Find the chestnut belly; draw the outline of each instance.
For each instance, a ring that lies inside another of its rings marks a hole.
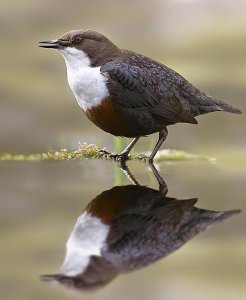
[[[156,132],[160,130],[160,126],[156,123],[152,116],[148,112],[144,110],[130,109],[121,107],[115,104],[108,98],[101,102],[101,104],[90,109],[85,112],[87,116],[92,122],[103,130],[110,133],[115,136],[134,137],[142,136],[150,134]]]

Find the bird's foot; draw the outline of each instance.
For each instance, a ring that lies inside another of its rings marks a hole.
[[[153,158],[149,157],[147,160],[149,164],[149,165],[153,165]]]
[[[100,149],[98,152],[99,154],[103,156],[103,155],[110,156],[111,154],[113,154],[108,151],[104,149]]]
[[[102,149],[98,152],[102,155],[105,155],[110,158],[111,158],[116,161],[119,162],[124,162],[128,160],[129,158],[128,153],[124,152],[123,152],[119,154],[111,153],[104,149]]]
[[[126,162],[129,158],[128,153],[123,153],[125,152],[118,154],[111,154],[108,156],[118,162],[122,163]]]

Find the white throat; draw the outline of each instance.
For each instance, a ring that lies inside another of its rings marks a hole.
[[[102,223],[100,219],[91,215],[85,211],[78,219],[73,230],[70,235],[66,247],[67,247],[65,259],[61,268],[61,273],[68,276],[74,276],[84,272],[89,264],[91,256],[100,256],[102,248],[106,246],[106,240],[109,233],[110,226]]]
[[[67,73],[68,83],[75,96],[76,99],[80,107],[85,111],[94,107],[100,104],[105,98],[109,96],[109,93],[106,85],[107,79],[100,71],[100,67],[91,67],[90,59],[83,51],[72,47],[68,47],[64,49],[59,50],[63,56],[65,60],[67,69]]]

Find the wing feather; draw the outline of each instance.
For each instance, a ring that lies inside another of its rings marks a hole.
[[[101,72],[109,77],[108,87],[111,92],[113,100],[116,104],[127,109],[143,109],[147,110],[153,114],[171,122],[182,122],[197,123],[196,119],[191,115],[188,111],[184,110],[182,102],[180,100],[180,96],[170,82],[170,79],[166,78],[162,72],[158,72],[158,69],[154,68],[143,68],[129,63],[112,61],[106,64],[101,67]]]

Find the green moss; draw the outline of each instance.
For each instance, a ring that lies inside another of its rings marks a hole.
[[[188,153],[182,150],[174,150],[166,149],[164,150],[160,150],[156,155],[155,160],[158,161],[168,160],[171,161],[175,161],[194,160],[204,160],[212,162],[216,162],[216,158],[194,154]]]
[[[43,153],[38,153],[27,155],[20,154],[16,155],[8,154],[3,154],[0,158],[1,161],[33,161],[56,160],[62,160],[85,159],[103,159],[114,160],[109,155],[104,148],[101,148],[93,144],[88,144],[84,143],[78,149],[73,151],[65,149],[61,149],[57,151],[51,151]],[[197,160],[205,160],[214,161],[215,159],[208,157],[191,154],[184,151],[178,150],[160,150],[155,157],[155,161],[174,161]],[[130,159],[135,160],[141,160],[146,161],[150,153],[144,153],[140,154],[134,153],[130,155]]]

